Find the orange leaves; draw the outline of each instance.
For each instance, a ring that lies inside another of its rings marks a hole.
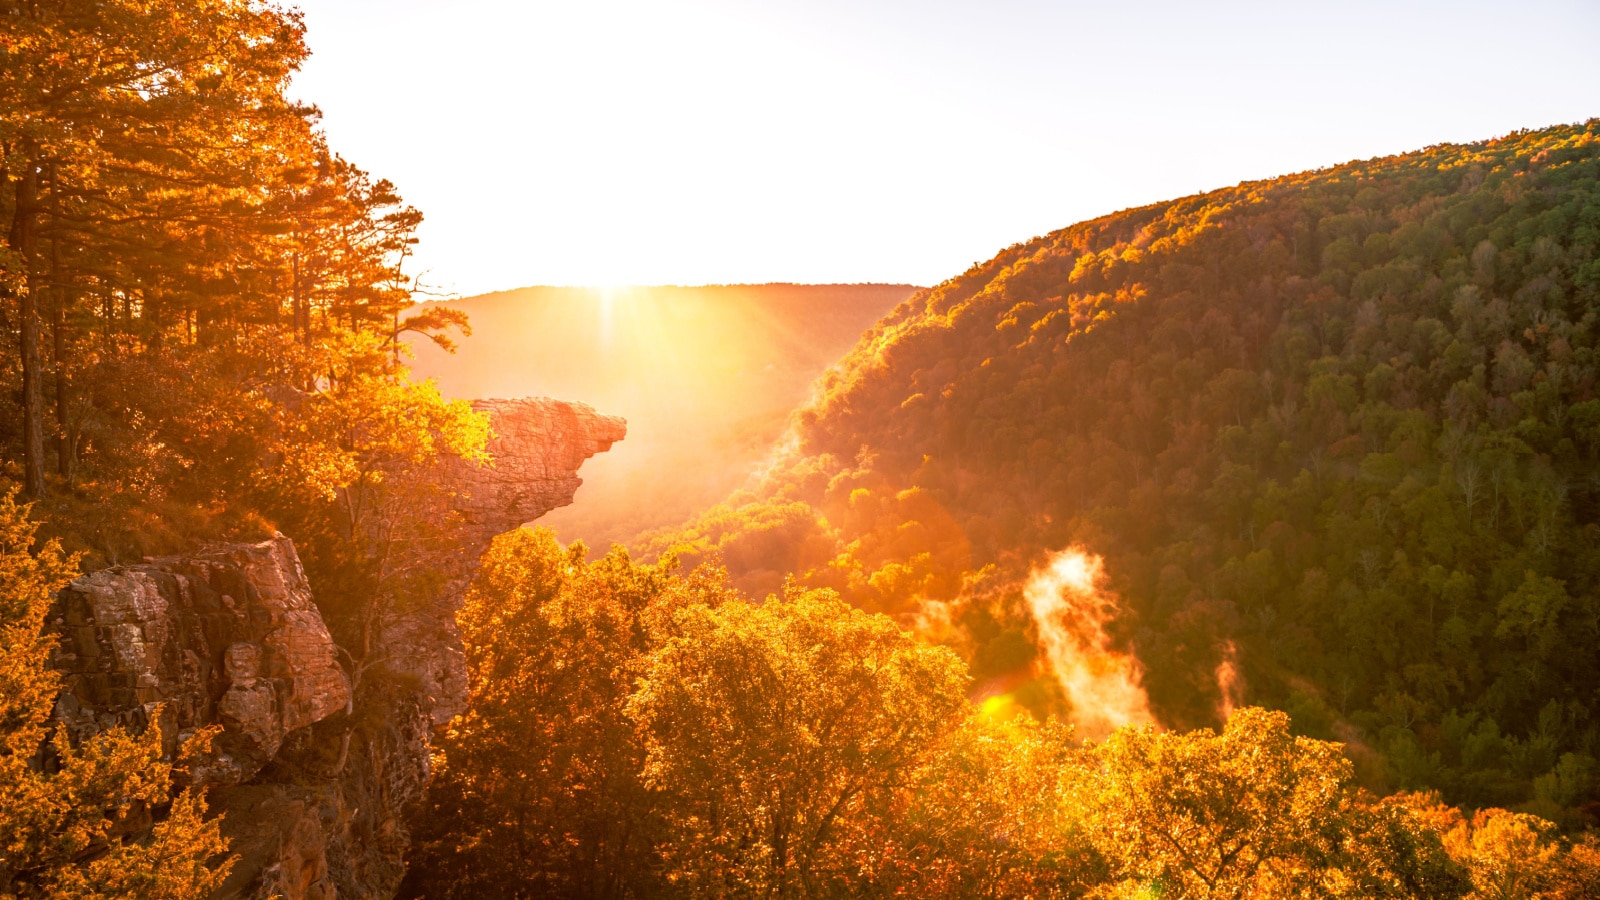
[[[116,727],[71,746],[64,730],[47,725],[60,683],[47,661],[57,637],[43,626],[55,592],[70,578],[76,563],[52,541],[35,552],[31,545],[36,526],[8,492],[0,493],[0,749],[0,882],[7,897],[91,898],[141,896],[194,900],[209,896],[232,864],[218,859],[227,850],[216,820],[203,821],[204,797],[190,789],[171,797],[170,764],[163,760],[159,726],[136,736]],[[124,829],[125,821],[171,801],[173,813],[144,839],[140,828]],[[45,753],[53,758],[50,767],[40,764]]]
[[[671,866],[692,890],[707,895],[731,889],[783,896],[811,892],[831,878],[851,878],[848,861],[839,857],[839,846],[874,819],[887,791],[900,782],[965,708],[966,674],[958,658],[946,650],[925,645],[884,618],[854,610],[829,593],[790,591],[759,606],[736,601],[714,608],[686,607],[675,619],[680,633],[649,654],[638,690],[629,705],[647,747],[646,779],[666,795],[674,840],[666,846]]]

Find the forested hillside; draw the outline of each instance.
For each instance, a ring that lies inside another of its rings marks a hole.
[[[740,586],[766,593],[793,571],[808,585],[834,587],[858,607],[889,612],[960,649],[981,683],[997,683],[1040,712],[1067,704],[1036,662],[1040,637],[1019,585],[1052,552],[1073,546],[1102,557],[1107,587],[1118,599],[1106,639],[1136,656],[1156,719],[1174,728],[1207,724],[1241,700],[1288,710],[1305,734],[1345,739],[1366,783],[1383,788],[1430,788],[1466,805],[1527,806],[1571,826],[1594,821],[1600,734],[1600,386],[1600,124],[1594,121],[1277,178],[1108,216],[1020,244],[905,303],[866,335],[794,422],[795,448],[762,485],[655,539],[693,559],[720,554]]]
[[[407,267],[421,213],[334,150],[288,84],[309,53],[299,13],[255,0],[0,1],[0,898],[628,897],[1360,897],[1581,900],[1600,894],[1596,804],[1600,726],[1600,400],[1595,358],[1600,292],[1600,122],[1268,181],[1108,217],[1024,244],[895,308],[821,383],[759,487],[652,542],[668,552],[648,563],[525,528],[490,537],[571,498],[578,465],[622,437],[624,424],[578,405],[541,401],[471,406],[407,371],[408,335],[448,350],[469,324],[459,307],[417,304]],[[623,384],[671,372],[707,406],[783,384],[852,320],[804,321],[804,297],[773,324],[699,320],[655,335],[660,367],[627,368]],[[758,328],[816,346],[764,361],[746,341]],[[603,295],[597,328],[663,320]]]

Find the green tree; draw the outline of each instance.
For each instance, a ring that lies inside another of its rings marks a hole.
[[[804,585],[833,588],[855,606],[890,612],[961,649],[980,677],[1037,678],[1037,635],[1014,590],[1042,558],[1077,543],[1104,557],[1109,590],[1123,600],[1106,631],[1140,660],[1155,717],[1178,730],[1218,723],[1220,648],[1233,647],[1230,667],[1248,702],[1302,712],[1298,725],[1321,736],[1348,735],[1388,757],[1360,771],[1369,788],[1430,787],[1473,807],[1550,802],[1538,787],[1564,754],[1591,754],[1600,737],[1600,672],[1584,656],[1600,636],[1600,512],[1595,481],[1600,415],[1600,119],[1244,184],[1071,226],[1024,242],[910,299],[865,335],[795,416],[795,439],[758,482],[673,533],[651,535],[649,547],[722,552],[736,586],[765,589],[789,570]],[[1564,824],[1583,823],[1600,783],[1561,793]],[[1478,753],[1473,730],[1492,719],[1506,752]],[[1045,690],[1019,693],[1038,715],[1065,711]]]
[[[547,529],[520,529],[498,537],[486,555],[459,617],[466,647],[473,706],[438,738],[439,765],[419,828],[405,894],[432,897],[618,897],[661,893],[662,888],[655,844],[664,838],[662,809],[642,778],[645,754],[626,709],[640,660],[670,624],[673,610],[689,604],[718,605],[730,598],[715,572],[673,577],[672,565],[638,566],[620,548],[591,563],[580,543],[564,550]]]
[[[1186,898],[1376,897],[1439,898],[1464,896],[1468,883],[1446,853],[1439,832],[1427,820],[1397,806],[1373,803],[1351,788],[1352,767],[1337,744],[1291,735],[1287,716],[1255,707],[1236,711],[1223,732],[1156,733],[1148,728],[1124,728],[1093,750],[1091,831],[1100,850],[1112,864],[1113,879],[1132,891],[1147,885]]]

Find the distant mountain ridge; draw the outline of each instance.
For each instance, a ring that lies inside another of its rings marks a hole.
[[[767,284],[606,288],[533,287],[449,301],[446,306],[468,313],[474,332],[452,356],[424,341],[417,345],[416,375],[435,378],[447,395],[464,398],[545,395],[578,399],[629,421],[629,439],[586,466],[576,504],[543,518],[567,541],[580,538],[601,549],[614,541],[627,541],[643,530],[674,524],[738,488],[784,433],[788,414],[810,397],[812,383],[853,345],[861,333],[917,289],[908,285],[821,285]]]
[[[1243,701],[1287,708],[1306,732],[1351,741],[1370,784],[1443,790],[1454,803],[1524,806],[1569,824],[1593,820],[1600,787],[1600,455],[1600,120],[1253,182],[1099,218],[1017,245],[906,302],[864,336],[797,417],[792,449],[761,484],[653,540],[692,561],[719,555],[746,589],[763,594],[791,570],[868,608],[888,611],[961,648],[979,678],[1015,685],[1019,700],[1042,711],[1063,703],[1040,667],[1036,630],[1018,585],[1049,553],[1075,545],[1104,558],[1109,587],[1121,601],[1110,636],[1138,657],[1155,714],[1175,728],[1217,722],[1218,710],[1240,701],[1221,687],[1223,666]]]

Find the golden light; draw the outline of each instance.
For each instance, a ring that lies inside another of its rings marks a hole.
[[[441,390],[453,398],[547,396],[581,401],[628,420],[628,438],[584,464],[578,502],[541,519],[568,539],[580,537],[599,549],[648,529],[680,522],[719,501],[740,486],[784,433],[789,412],[808,397],[812,379],[851,348],[861,331],[911,293],[911,288],[806,288],[790,286],[655,287],[611,284],[582,287],[527,289],[454,302],[473,319],[474,332],[457,355],[447,354],[425,341],[415,344],[417,376],[438,378]]]
[[[1043,568],[1035,570],[1022,590],[1035,622],[1045,658],[1072,706],[1071,719],[1086,737],[1098,740],[1124,724],[1155,724],[1142,683],[1142,667],[1136,659],[1116,648],[1104,628],[1115,610],[1116,597],[1098,587],[1103,571],[1103,559],[1072,546],[1055,554]]]
[[[609,346],[613,338],[615,307],[618,299],[626,291],[624,287],[612,284],[604,284],[597,287],[600,321],[600,341],[602,346]]]

